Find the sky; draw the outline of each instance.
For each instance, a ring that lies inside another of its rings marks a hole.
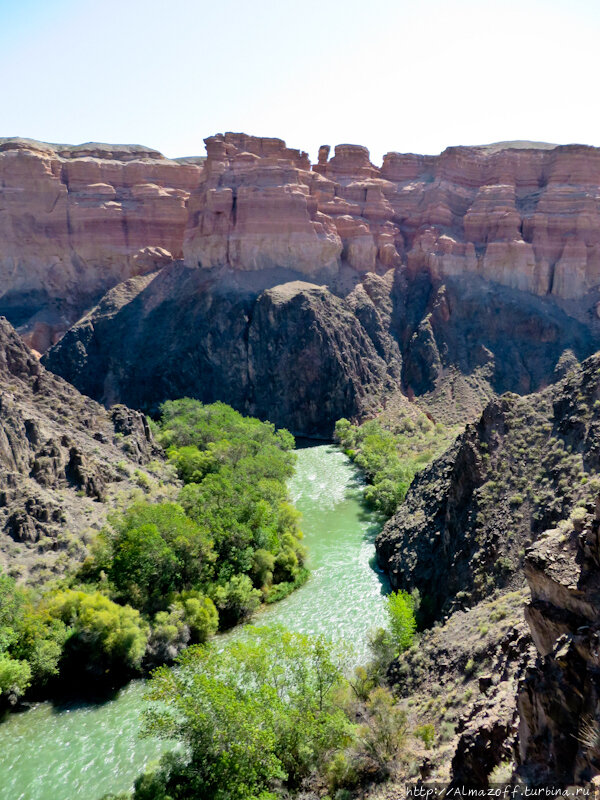
[[[437,153],[447,147],[519,139],[600,145],[599,59],[600,7],[599,0],[359,0],[235,0],[0,0],[0,136],[20,136],[64,144],[97,141],[150,145],[170,157],[204,155],[203,138],[225,130],[284,138],[289,146],[307,150],[314,160],[320,144],[366,144],[376,165],[387,151]]]

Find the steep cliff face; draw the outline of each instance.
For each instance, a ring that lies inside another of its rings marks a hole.
[[[383,529],[376,542],[380,563],[389,574],[395,588],[418,589],[427,600],[433,618],[485,596],[500,586],[518,587],[523,584],[522,566],[525,549],[550,525],[566,518],[578,502],[586,500],[598,481],[600,437],[600,358],[596,355],[574,368],[559,383],[539,393],[523,397],[508,394],[488,404],[478,423],[469,425],[450,450],[415,478],[403,505]]]
[[[43,361],[85,392],[108,404],[127,398],[129,405],[155,411],[162,400],[191,395],[208,402],[223,400],[246,413],[259,415],[299,433],[316,436],[328,436],[338,416],[372,412],[376,398],[399,379],[400,353],[386,334],[373,302],[365,292],[359,301],[364,314],[370,309],[373,335],[381,338],[374,343],[347,302],[330,293],[326,287],[301,281],[285,281],[284,273],[270,274],[263,289],[252,281],[250,286],[236,275],[213,274],[175,264],[151,278],[137,279],[114,289],[99,306],[73,328]],[[388,362],[377,352],[383,338],[388,349]],[[127,290],[136,285],[134,297]]]
[[[27,577],[31,580],[62,572],[70,560],[83,558],[85,539],[104,523],[108,511],[116,506],[118,494],[132,491],[135,484],[134,473],[152,460],[162,458],[143,415],[118,404],[109,412],[62,380],[44,369],[5,319],[0,317],[0,565],[7,567],[18,577]],[[146,475],[143,483],[151,486],[153,479]]]
[[[6,314],[15,325],[21,326],[28,342],[39,351],[45,350],[81,315],[82,311],[112,286],[133,275],[145,273],[181,257],[187,213],[186,202],[190,191],[198,182],[202,169],[200,165],[170,161],[154,150],[137,146],[100,145],[90,144],[76,147],[45,144],[23,139],[0,139],[0,313]]]
[[[387,153],[380,169],[371,164],[367,148],[356,145],[338,145],[329,160],[329,147],[321,147],[318,163],[311,168],[306,154],[286,147],[283,141],[229,133],[206,138],[207,166],[190,200],[190,220],[186,235],[185,262],[207,268],[225,264],[246,271],[281,265],[311,276],[320,270],[333,275],[343,262],[360,274],[406,264],[411,272],[428,271],[435,279],[469,272],[509,287],[557,299],[581,298],[600,283],[600,150],[580,145],[558,146],[521,142],[509,142],[490,146],[449,148],[439,156]]]
[[[229,133],[206,138],[207,158],[169,160],[148,147],[91,144],[76,146],[51,145],[22,139],[0,139],[0,307],[38,349],[45,350],[100,295],[120,281],[150,271],[184,255],[187,266],[255,271],[283,268],[319,282],[332,282],[344,267],[357,276],[404,265],[412,275],[427,273],[434,282],[463,273],[561,302],[586,300],[581,312],[593,311],[597,296],[587,294],[600,284],[599,150],[590,147],[511,142],[491,146],[450,148],[438,156],[388,153],[379,169],[370,162],[368,149],[357,145],[338,145],[330,159],[328,146],[321,147],[318,163],[311,166],[307,154],[287,147],[282,140]]]
[[[337,294],[332,288],[298,279],[298,274],[275,269],[252,273],[229,270],[202,270],[174,264],[153,275],[133,279],[115,288],[44,357],[44,364],[74,384],[81,391],[108,405],[117,401],[153,412],[164,399],[190,394],[208,403],[217,399],[305,435],[330,436],[339,417],[364,417],[374,412],[394,390],[431,394],[433,406],[441,406],[462,420],[473,411],[460,405],[454,380],[457,374],[480,393],[472,403],[475,413],[492,393],[506,389],[529,390],[547,381],[565,349],[571,348],[581,358],[591,351],[593,339],[588,330],[547,301],[533,297],[522,303],[518,292],[500,287],[494,294],[483,281],[478,289],[463,275],[435,288],[427,276],[416,282],[394,269],[381,276],[371,273]]]
[[[537,783],[556,782],[566,785],[588,781],[600,773],[600,655],[600,514],[598,502],[580,508],[575,518],[557,528],[546,531],[528,552],[525,562],[525,573],[531,592],[531,601],[525,612],[539,654],[536,662],[527,672],[520,684],[518,698],[519,720],[519,770],[523,778]]]

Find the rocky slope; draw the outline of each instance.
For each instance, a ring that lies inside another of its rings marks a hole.
[[[132,275],[145,273],[181,257],[187,213],[186,202],[191,188],[197,184],[202,167],[197,164],[172,162],[153,149],[136,146],[90,144],[77,146],[54,145],[14,138],[0,140],[0,312],[21,328],[28,342],[40,352],[48,348],[79,316],[109,288]]]
[[[14,575],[34,582],[65,570],[69,562],[83,558],[86,542],[104,522],[108,512],[135,495],[154,486],[159,494],[158,479],[164,471],[162,459],[143,415],[118,404],[109,412],[62,380],[46,371],[4,318],[0,318],[0,563]],[[155,474],[149,474],[148,464]]]
[[[397,588],[418,588],[429,603],[432,618],[484,596],[498,585],[522,584],[522,565],[525,549],[548,527],[570,515],[577,503],[586,501],[599,486],[600,408],[600,354],[571,369],[557,384],[541,392],[523,397],[509,393],[489,403],[478,422],[469,425],[448,452],[416,477],[404,503],[377,538],[378,558]]]
[[[442,627],[427,634],[418,648],[395,664],[390,675],[407,695],[418,700],[442,664],[445,682],[451,673],[462,689],[479,668],[479,692],[471,692],[456,726],[449,754],[437,758],[440,775],[451,765],[450,779],[485,787],[493,770],[505,759],[515,765],[520,778],[530,783],[571,784],[589,780],[599,772],[600,713],[597,657],[600,561],[598,553],[600,470],[600,358],[598,354],[571,368],[556,385],[531,396],[506,395],[489,403],[478,422],[468,426],[449,451],[416,477],[404,503],[375,541],[379,559],[395,587],[421,592],[423,613],[428,621],[439,620]],[[413,674],[423,667],[423,648],[432,650],[429,678]],[[508,637],[492,632],[500,619],[509,623]],[[473,644],[471,617],[476,616],[481,642]],[[450,653],[447,644],[459,628],[461,640]],[[519,604],[510,602],[526,589]],[[429,709],[420,708],[421,720]],[[526,602],[524,621],[522,600]]]
[[[436,417],[459,423],[477,413],[493,393],[508,390],[531,391],[548,382],[565,349],[581,358],[592,352],[595,335],[548,300],[462,276],[447,279],[444,285],[434,284],[427,275],[412,281],[399,270],[388,270],[382,277],[370,272],[348,290],[336,293],[330,286],[300,280],[290,271],[263,270],[258,275],[229,270],[199,270],[177,263],[152,276],[132,280],[114,289],[44,357],[44,364],[99,401],[109,404],[117,402],[154,412],[161,401],[187,394],[208,402],[223,400],[245,413],[257,415],[304,435],[330,436],[336,419],[370,415],[399,387],[410,396],[417,395]]]

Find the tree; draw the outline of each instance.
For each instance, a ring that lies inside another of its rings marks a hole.
[[[390,622],[391,631],[400,653],[407,649],[412,645],[416,629],[415,608],[415,602],[413,597],[407,592],[399,590],[390,594],[387,599],[387,611]]]
[[[18,641],[18,627],[23,615],[23,595],[17,588],[14,580],[0,571],[0,700],[10,695],[15,698],[23,694],[29,685],[31,678],[31,668],[27,661],[13,658],[8,651]]]
[[[212,573],[214,558],[211,542],[204,528],[189,518],[180,505],[171,503],[140,503],[131,507],[123,517],[116,522],[114,535],[108,537],[111,556],[106,567],[109,576],[116,588],[119,596],[147,614],[166,609],[174,592],[189,589],[203,582]]]
[[[212,587],[212,599],[219,613],[220,628],[224,630],[233,626],[240,622],[250,618],[260,604],[261,598],[261,592],[253,588],[250,578],[246,575],[235,575],[224,584]]]
[[[119,534],[114,546],[114,555],[109,574],[121,597],[126,598],[136,607],[151,613],[164,606],[167,597],[181,586],[181,564],[173,550],[162,537],[156,525],[146,524],[132,528],[124,528]]]
[[[60,620],[71,628],[71,633],[65,645],[66,664],[72,669],[90,671],[99,675],[116,674],[138,670],[145,652],[148,638],[148,626],[142,619],[138,611],[128,606],[120,606],[98,592],[90,593],[72,590],[61,590],[50,596],[47,602],[50,615]]]
[[[341,665],[332,647],[321,638],[262,627],[249,629],[247,637],[220,651],[210,645],[192,647],[181,655],[176,670],[161,668],[154,673],[147,696],[154,706],[145,714],[144,734],[179,741],[184,747],[184,755],[164,758],[160,774],[140,780],[135,793],[136,800],[152,797],[170,797],[174,800],[201,797],[207,800],[267,798],[279,782],[293,787],[318,763],[324,754],[344,742],[350,724],[333,702],[334,692],[341,680]],[[151,785],[154,795],[144,794],[145,788]]]

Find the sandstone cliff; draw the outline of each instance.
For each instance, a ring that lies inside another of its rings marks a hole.
[[[206,138],[207,165],[189,203],[190,218],[184,248],[186,263],[206,267],[225,265],[248,271],[281,265],[307,275],[335,273],[343,262],[360,274],[405,264],[412,271],[427,270],[435,277],[472,273],[506,286],[559,299],[580,298],[600,283],[600,150],[580,145],[556,146],[513,141],[491,146],[449,148],[438,157],[388,152],[380,169],[371,164],[367,148],[356,145],[338,145],[329,159],[329,147],[321,147],[318,163],[312,169],[305,153],[287,148],[283,141],[229,133]]]
[[[357,275],[404,265],[412,275],[424,271],[436,279],[465,274],[482,276],[488,281],[562,301],[581,300],[600,283],[600,218],[599,214],[600,150],[579,145],[557,146],[512,141],[491,146],[449,148],[437,157],[388,152],[379,168],[372,164],[365,146],[338,145],[330,159],[328,145],[321,148],[317,164],[311,165],[306,153],[288,148],[282,140],[229,133],[206,138],[207,158],[165,159],[160,153],[145,147],[91,144],[75,146],[51,145],[24,139],[0,139],[0,307],[38,349],[46,349],[99,296],[124,278],[148,272],[184,255],[187,265],[207,268],[228,266],[236,270],[289,269],[303,276],[330,281],[344,266]],[[592,308],[597,296],[586,299],[585,309]]]
[[[155,470],[162,473],[162,458],[143,415],[118,404],[109,412],[42,367],[5,319],[0,317],[0,562],[17,577],[28,577],[30,582],[63,572],[70,561],[81,559],[85,552],[85,542],[105,523],[107,512],[133,493],[141,493],[135,482],[147,488],[157,482],[143,467],[156,458]]]
[[[145,273],[181,257],[187,213],[186,202],[191,188],[197,184],[202,167],[196,164],[172,162],[148,147],[88,144],[76,147],[46,144],[24,139],[0,139],[0,313],[6,314],[15,325],[22,326],[28,342],[40,352],[48,348],[83,312],[109,288],[132,275]]]

